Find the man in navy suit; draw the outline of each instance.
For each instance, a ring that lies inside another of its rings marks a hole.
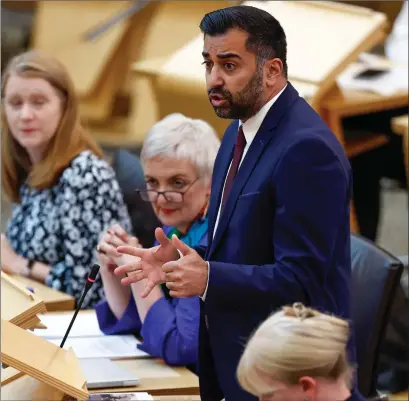
[[[215,163],[209,210],[209,236],[207,249],[191,249],[175,237],[170,242],[159,228],[155,231],[160,246],[149,249],[118,248],[119,252],[131,254],[142,258],[139,262],[117,268],[117,274],[130,273],[124,284],[146,279],[146,294],[158,283],[165,282],[173,297],[201,296],[202,300],[199,351],[199,371],[201,396],[203,401],[249,401],[255,398],[242,390],[236,379],[236,368],[247,339],[259,324],[280,307],[297,301],[343,317],[349,318],[350,245],[349,209],[352,187],[351,170],[341,145],[318,115],[299,95],[287,79],[286,36],[278,21],[268,13],[254,7],[234,6],[207,14],[199,25],[204,35],[203,55],[209,100],[218,116],[234,120],[226,131]],[[354,358],[353,342],[350,356]]]

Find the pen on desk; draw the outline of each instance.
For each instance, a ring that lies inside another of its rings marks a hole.
[[[26,289],[32,293],[34,294],[35,292],[34,288],[27,286]]]

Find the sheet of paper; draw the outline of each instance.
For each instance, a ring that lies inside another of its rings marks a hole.
[[[128,358],[146,358],[151,356],[136,347],[141,342],[132,335],[113,335],[111,336],[89,337],[78,337],[68,338],[64,345],[65,350],[71,346],[78,359],[97,358],[117,359]],[[49,341],[59,346],[63,338],[51,339]]]
[[[89,400],[90,401],[110,401],[114,400],[129,401],[148,401],[153,400],[152,396],[145,392],[140,392],[136,393],[103,393],[91,394]]]
[[[50,339],[56,339],[63,338],[72,318],[74,312],[70,313],[56,313],[41,315],[39,316],[41,321],[48,329],[35,329],[33,332],[43,338]],[[102,336],[103,334],[99,327],[96,313],[79,313],[76,318],[69,334],[69,338],[82,337],[95,337]]]
[[[385,96],[390,96],[400,91],[408,89],[408,67],[403,65],[393,66],[388,69],[383,66],[359,62],[357,63],[353,63],[338,77],[337,81],[340,86],[345,89],[353,89],[373,92]],[[363,79],[361,78],[356,78],[357,74],[369,68],[378,69],[386,72],[375,77]]]

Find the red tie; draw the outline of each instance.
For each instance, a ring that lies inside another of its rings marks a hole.
[[[246,141],[242,127],[240,126],[237,134],[235,146],[234,153],[232,161],[226,180],[223,195],[221,210],[223,210],[224,205],[227,200],[230,193],[233,182],[238,170],[243,154],[246,145]]]

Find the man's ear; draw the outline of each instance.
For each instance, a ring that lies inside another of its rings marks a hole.
[[[306,376],[299,378],[299,383],[301,387],[305,400],[314,400],[317,392],[317,385],[316,380],[311,377],[307,376]]]
[[[281,60],[277,58],[272,58],[274,59],[267,60],[264,65],[265,76],[267,84],[270,85],[274,85],[277,79],[281,77],[283,72],[283,64]]]

